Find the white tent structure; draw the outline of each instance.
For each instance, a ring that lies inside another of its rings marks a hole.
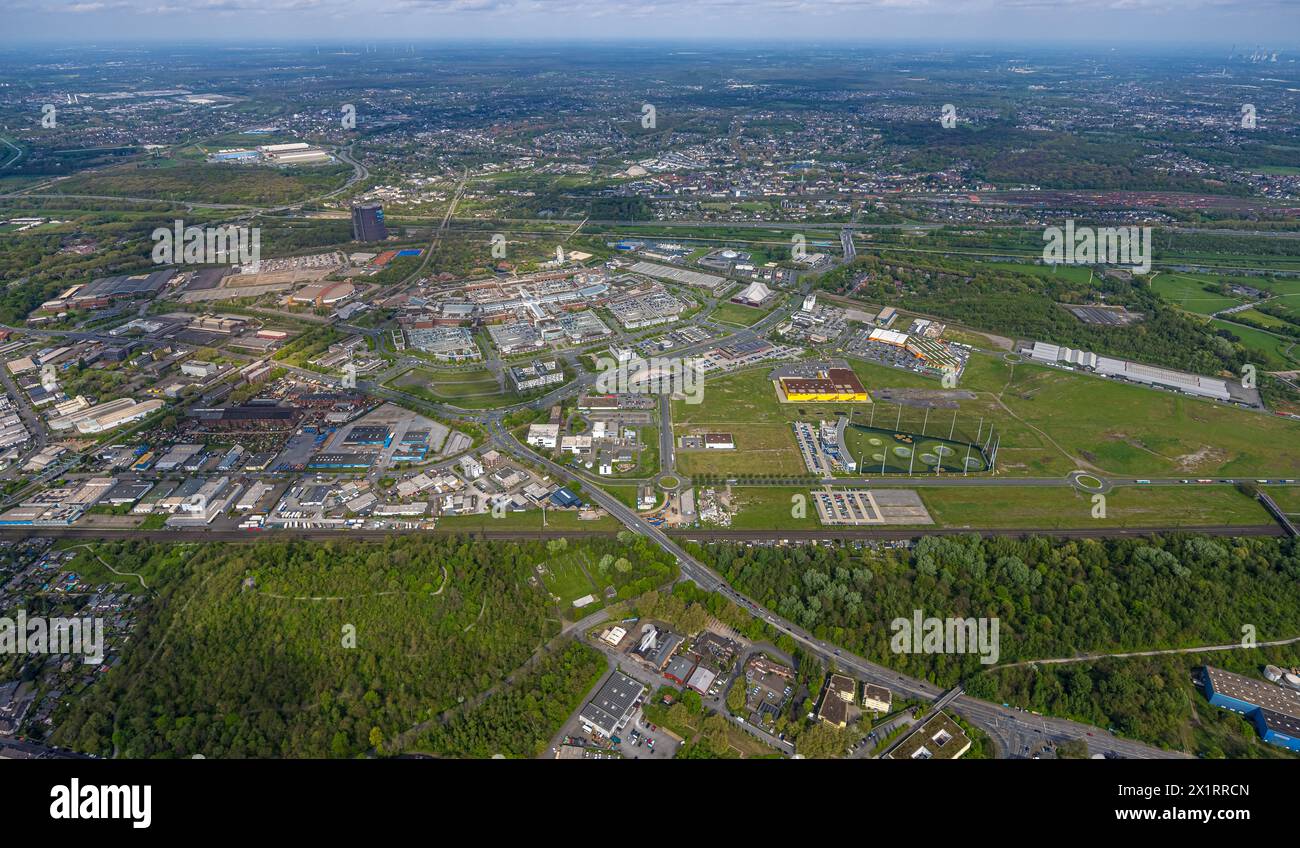
[[[734,299],[753,304],[759,304],[765,301],[772,296],[773,292],[767,286],[760,282],[753,282]]]

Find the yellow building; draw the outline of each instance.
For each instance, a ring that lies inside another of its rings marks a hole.
[[[869,402],[869,396],[854,372],[848,369],[833,368],[820,372],[816,378],[805,378],[783,377],[779,380],[782,393],[788,402]]]

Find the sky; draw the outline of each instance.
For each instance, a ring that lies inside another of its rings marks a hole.
[[[1300,0],[5,0],[5,27],[17,42],[125,42],[145,40],[224,41],[391,39],[660,40],[826,40],[872,42],[898,40],[1038,43],[1153,44],[1184,42],[1286,50],[1300,44]]]

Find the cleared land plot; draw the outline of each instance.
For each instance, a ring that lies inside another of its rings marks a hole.
[[[438,519],[437,528],[459,532],[537,530],[547,529],[556,530],[582,530],[596,532],[616,531],[624,527],[619,521],[607,515],[591,520],[581,520],[576,512],[547,509],[544,528],[541,509],[518,512],[510,512],[499,518],[493,518],[490,513],[456,516],[443,516]]]
[[[806,469],[798,449],[790,424],[774,423],[755,424],[738,421],[718,423],[717,430],[733,433],[737,449],[728,451],[679,451],[676,456],[677,467],[686,475],[709,474],[805,474]]]
[[[732,487],[733,504],[738,508],[733,515],[731,527],[737,530],[790,529],[818,529],[823,526],[820,522],[808,488],[798,487]],[[801,505],[797,498],[803,498]]]

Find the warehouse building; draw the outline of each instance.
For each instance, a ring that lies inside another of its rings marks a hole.
[[[1190,395],[1224,401],[1232,399],[1227,384],[1223,379],[1209,377],[1123,360],[1100,356],[1093,353],[1036,341],[1028,352],[1029,357],[1035,361],[1051,365],[1060,365],[1084,368],[1104,376],[1179,391]]]
[[[586,728],[597,731],[608,738],[614,736],[624,728],[631,716],[637,701],[646,689],[639,682],[621,672],[615,671],[592,699],[580,712],[580,718]]]
[[[1269,682],[1248,677],[1205,665],[1201,673],[1201,682],[1209,702],[1215,706],[1242,714],[1253,723],[1263,741],[1300,752],[1300,693]]]
[[[52,430],[66,430],[74,428],[80,433],[89,435],[104,432],[125,424],[141,420],[164,406],[161,400],[150,400],[138,402],[131,398],[121,398],[83,409],[71,414],[52,419],[48,423]]]
[[[780,392],[786,402],[868,402],[869,398],[866,390],[852,370],[844,368],[830,368],[819,371],[816,377],[808,378],[782,376],[777,379]]]

